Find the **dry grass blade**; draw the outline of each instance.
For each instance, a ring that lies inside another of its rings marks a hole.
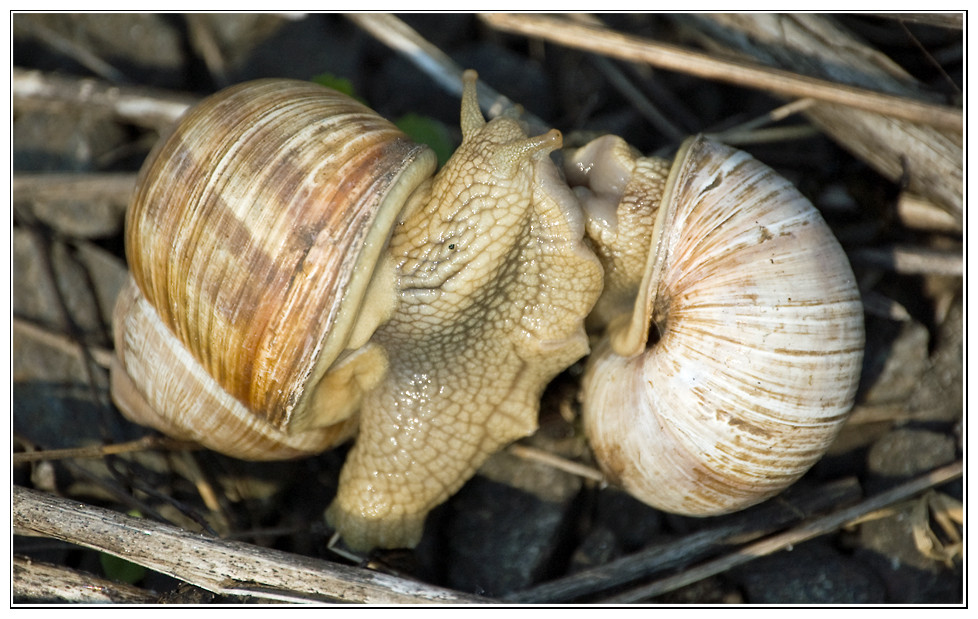
[[[875,291],[870,290],[862,294],[862,299],[865,312],[869,315],[877,316],[898,321],[903,321],[912,320],[911,316],[904,306],[890,298]]]
[[[628,603],[655,597],[728,570],[756,559],[842,528],[849,522],[875,511],[904,500],[921,492],[960,477],[963,472],[963,463],[958,461],[900,485],[890,490],[869,498],[853,506],[816,519],[785,532],[745,546],[730,554],[670,577],[664,578],[602,601],[609,603]]]
[[[809,97],[822,101],[839,104],[923,124],[961,132],[963,128],[963,112],[958,109],[885,94],[757,65],[715,58],[706,54],[623,34],[607,29],[547,16],[531,15],[490,14],[482,16],[486,22],[498,29],[541,38],[554,43],[622,59],[647,63],[660,68],[687,73],[695,76],[763,90],[793,98]]]
[[[221,595],[242,596],[284,602],[304,603],[334,601],[380,604],[439,603],[486,603],[490,600],[391,576],[242,543],[212,538],[153,522],[19,487],[13,487],[13,525],[15,530],[58,539],[102,551],[190,583]]]

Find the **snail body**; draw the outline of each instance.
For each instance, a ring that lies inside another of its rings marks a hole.
[[[310,406],[327,370],[350,344],[356,318],[388,311],[365,293],[370,279],[353,277],[358,272],[372,273],[400,208],[396,196],[412,192],[436,166],[430,152],[414,144],[364,106],[346,98],[327,96],[322,88],[296,81],[268,80],[233,87],[193,108],[147,158],[127,213],[126,247],[132,282],[116,305],[114,321],[118,356],[112,393],[124,412],[140,421],[243,459],[274,459],[318,452],[350,437],[354,425],[344,399],[324,397],[320,401],[342,407]],[[386,186],[377,187],[367,180],[387,178]],[[329,173],[332,168],[345,170],[347,177]]]
[[[849,414],[858,384],[864,340],[862,308],[856,283],[845,254],[816,209],[789,182],[744,152],[697,137],[686,141],[670,166],[636,157],[615,137],[587,146],[569,160],[570,176],[591,187],[580,191],[589,216],[588,232],[605,264],[634,264],[645,268],[617,269],[620,276],[597,305],[599,323],[607,334],[589,358],[582,385],[583,422],[592,448],[608,477],[654,508],[687,515],[704,516],[739,510],[773,496],[798,479],[823,455]],[[607,215],[608,201],[619,204],[613,220]]]
[[[289,80],[257,81],[220,92],[190,111],[147,160],[127,216],[127,254],[134,281],[117,303],[114,319],[118,354],[113,370],[113,397],[127,417],[233,456],[254,459],[281,458],[322,451],[358,433],[326,517],[353,549],[414,546],[420,538],[425,515],[462,485],[494,450],[535,430],[539,396],[552,377],[589,351],[583,320],[601,290],[601,266],[583,243],[583,222],[575,199],[547,155],[562,144],[559,131],[529,138],[511,118],[485,122],[476,101],[474,72],[467,76],[461,118],[464,143],[435,177],[434,155],[365,107],[329,89]]]

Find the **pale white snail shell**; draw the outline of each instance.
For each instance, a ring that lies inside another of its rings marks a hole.
[[[819,213],[791,183],[745,153],[698,137],[686,141],[672,165],[650,239],[647,269],[633,308],[610,327],[611,337],[604,339],[591,355],[583,382],[583,418],[588,439],[606,474],[639,499],[662,510],[689,515],[714,515],[741,509],[775,495],[804,474],[819,459],[832,442],[852,407],[860,373],[864,339],[863,312],[856,282],[844,252]],[[646,342],[651,323],[654,341]]]

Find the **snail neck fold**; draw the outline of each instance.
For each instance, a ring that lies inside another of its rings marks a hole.
[[[641,157],[618,136],[603,136],[572,153],[565,161],[565,171],[585,211],[587,236],[605,271],[605,289],[588,320],[589,328],[596,332],[609,332],[613,350],[622,357],[632,357],[642,352],[647,344],[650,322],[656,320],[657,286],[668,257],[668,242],[673,226],[672,222],[677,207],[672,194],[678,167],[661,158]],[[681,163],[689,144],[683,146],[675,160]]]
[[[576,201],[567,186],[553,181],[559,174],[547,154],[561,144],[558,131],[529,139],[512,119],[498,118],[477,127],[466,124],[463,113],[464,142],[430,185],[404,212],[392,235],[388,250],[396,269],[397,305],[390,319],[379,327],[369,342],[385,350],[389,369],[380,384],[364,396],[358,438],[342,470],[337,496],[325,516],[353,549],[414,546],[420,539],[426,514],[458,490],[494,451],[536,430],[540,395],[552,378],[589,351],[583,321],[600,293],[602,276],[598,261],[584,244],[582,223]]]

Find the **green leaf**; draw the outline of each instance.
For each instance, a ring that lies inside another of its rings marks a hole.
[[[338,76],[331,73],[323,73],[313,77],[311,81],[318,84],[328,87],[347,95],[361,102],[367,104],[364,100],[354,92],[353,82],[350,79]]]
[[[144,578],[147,570],[142,566],[110,554],[100,552],[99,555],[101,565],[104,573],[109,579],[130,584],[136,584]],[[130,510],[127,515],[139,518],[143,517],[138,510]]]
[[[454,142],[452,133],[446,125],[432,118],[412,113],[408,113],[395,122],[397,126],[416,142],[426,144],[432,148],[438,157],[439,167],[446,162],[454,150]]]
[[[146,573],[146,568],[110,554],[100,553],[99,555],[101,566],[107,578],[118,582],[122,582],[130,584],[136,584],[144,578]]]

